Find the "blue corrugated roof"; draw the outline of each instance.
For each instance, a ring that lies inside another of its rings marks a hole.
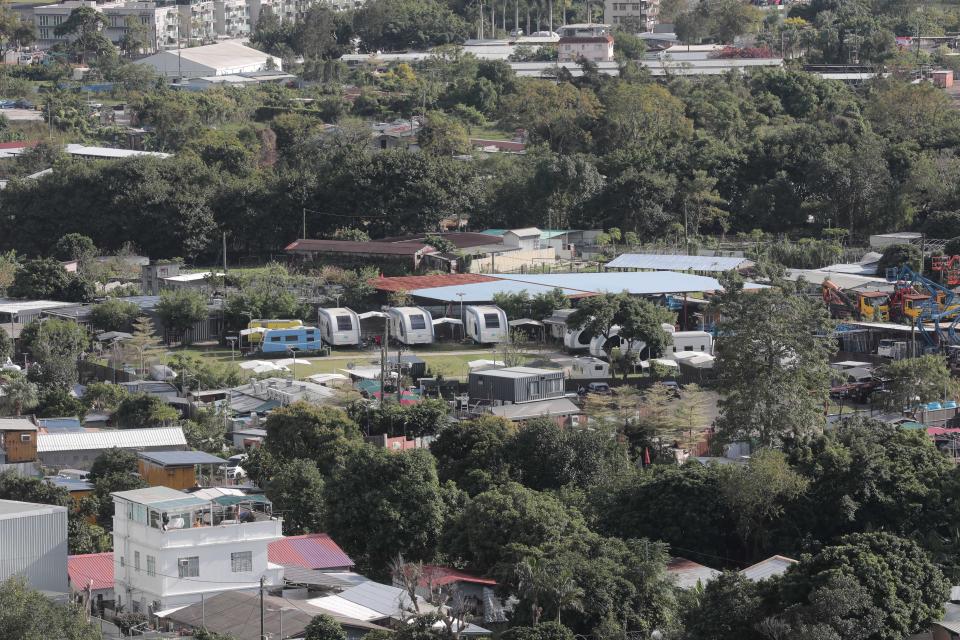
[[[506,233],[507,229],[487,229],[481,232],[483,234],[501,237]]]
[[[461,292],[465,303],[492,301],[495,293],[517,293],[525,290],[530,296],[560,288],[567,296],[590,295],[606,292],[617,293],[624,291],[634,295],[652,295],[719,291],[722,287],[715,278],[691,274],[661,271],[657,272],[626,272],[527,274],[506,275],[490,274],[499,280],[487,282],[414,290],[409,292],[412,296],[447,302],[459,302]],[[749,284],[745,288],[761,288],[763,285]]]
[[[748,259],[740,257],[695,256],[671,254],[642,254],[628,253],[619,256],[607,264],[607,268],[625,268],[648,269],[660,271],[679,270],[683,271],[687,270],[705,272],[724,272],[740,268],[743,263],[749,263]]]

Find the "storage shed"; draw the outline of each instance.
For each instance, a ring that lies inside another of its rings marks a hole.
[[[561,370],[526,367],[520,366],[500,369],[494,369],[471,372],[469,376],[469,396],[472,401],[490,401],[496,403],[521,403],[563,397],[565,393],[564,375]]]
[[[200,451],[157,451],[138,453],[138,471],[141,477],[151,486],[164,486],[174,489],[182,490],[192,488],[198,485],[198,477],[197,468],[201,468],[201,475],[206,470],[206,476],[213,479],[219,466],[226,464],[226,460],[217,457]]]
[[[430,312],[422,307],[393,307],[388,310],[390,321],[391,337],[407,345],[424,344],[431,344],[434,340],[434,331],[433,320]]]
[[[351,308],[324,308],[318,309],[318,325],[323,342],[333,346],[346,345],[359,345],[361,338],[360,323],[357,315]]]
[[[0,464],[30,462],[37,460],[37,439],[38,427],[31,419],[24,417],[17,417],[13,418],[0,418]]]
[[[504,341],[509,335],[509,326],[506,314],[501,308],[493,305],[471,305],[464,308],[464,319],[466,335],[479,344],[489,344]]]

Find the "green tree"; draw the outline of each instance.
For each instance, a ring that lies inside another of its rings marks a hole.
[[[90,344],[86,330],[81,326],[71,321],[52,318],[32,322],[25,327],[21,334],[21,342],[24,347],[33,357],[35,364],[29,371],[30,378],[44,386],[66,389],[77,381],[77,361]]]
[[[542,142],[558,153],[565,153],[588,150],[592,139],[592,132],[602,112],[602,105],[590,89],[580,89],[569,83],[555,83],[524,79],[518,83],[516,92],[502,97],[500,108],[500,125],[508,130],[525,128],[534,142]]]
[[[71,506],[71,497],[67,490],[53,485],[41,479],[20,475],[16,470],[7,470],[0,473],[0,499],[64,506]]]
[[[102,640],[102,635],[98,627],[88,622],[85,613],[72,604],[58,604],[39,591],[34,590],[28,587],[25,579],[21,577],[12,577],[0,583],[0,626],[8,639],[27,639],[52,637],[65,638],[72,640]]]
[[[123,386],[104,382],[93,382],[88,384],[84,393],[82,400],[89,411],[104,412],[112,413],[129,394]]]
[[[516,428],[511,422],[491,416],[486,416],[472,420],[455,422],[443,428],[430,445],[430,451],[436,459],[438,475],[441,482],[453,481],[462,489],[472,495],[485,491],[492,483],[505,481],[509,474],[506,458],[506,445]]]
[[[921,265],[921,258],[919,248],[908,244],[898,244],[885,247],[877,266],[878,274],[885,274],[888,269],[896,269],[898,272],[903,266],[908,266],[914,271],[919,272]]]
[[[845,422],[806,445],[791,452],[793,466],[811,480],[809,490],[791,509],[791,524],[813,539],[826,542],[848,533],[883,529],[899,535],[910,536],[919,531],[935,529],[937,522],[946,523],[952,519],[944,516],[945,503],[952,503],[949,481],[953,466],[922,430],[905,430],[878,421],[854,419]]]
[[[927,355],[890,362],[883,367],[881,374],[887,381],[883,397],[886,407],[897,410],[911,409],[931,401],[949,399],[955,397],[958,390],[957,384],[953,378],[944,357],[936,355]]]
[[[38,406],[40,400],[38,386],[25,377],[18,375],[9,380],[6,384],[2,386],[3,396],[0,396],[0,405],[5,413],[20,416],[25,412],[29,412]]]
[[[551,621],[548,621],[534,626],[518,626],[512,627],[504,632],[500,637],[504,640],[574,640],[574,634],[569,628],[560,623]]]
[[[445,5],[434,0],[415,2],[411,0],[374,0],[357,11],[353,21],[354,28],[364,50],[371,52],[379,50],[392,51],[411,49],[418,50],[431,46],[461,42],[467,34],[466,23]]]
[[[742,466],[730,465],[722,477],[721,494],[731,513],[735,514],[737,532],[745,548],[749,550],[752,557],[757,557],[760,550],[768,546],[770,529],[786,512],[788,506],[806,491],[809,481],[791,468],[785,455],[781,451],[765,450],[753,455],[747,465]]]
[[[183,423],[184,434],[188,444],[192,449],[204,451],[213,455],[222,454],[226,445],[225,441],[227,429],[225,422],[225,415],[221,412],[210,410],[200,410],[190,419]]]
[[[765,637],[757,627],[766,616],[770,606],[765,604],[764,599],[769,588],[766,582],[757,583],[746,578],[736,571],[727,571],[705,584],[695,606],[688,609],[683,615],[684,638],[699,638],[705,640],[726,640],[732,638],[747,640],[761,640]]]
[[[103,332],[116,331],[128,331],[141,313],[139,306],[135,303],[116,299],[109,299],[94,306],[90,313],[89,320],[93,327]]]
[[[450,156],[468,154],[471,149],[466,128],[457,120],[439,111],[432,111],[427,116],[426,121],[418,133],[418,144],[425,152],[440,156]]]
[[[59,37],[66,36],[72,36],[70,47],[76,54],[80,63],[83,63],[88,55],[100,56],[113,51],[113,46],[101,32],[108,24],[107,18],[101,13],[90,7],[80,7],[72,10],[67,19],[54,28],[54,34]]]
[[[718,311],[723,319],[717,325],[718,335],[724,336],[716,345],[720,415],[717,421],[716,443],[721,444],[744,438],[756,438],[762,446],[773,446],[806,438],[821,429],[824,422],[823,409],[829,386],[828,358],[835,348],[831,337],[831,323],[822,304],[801,296],[770,289],[746,293],[734,279],[728,278],[723,283],[726,290],[719,298]]]
[[[361,447],[353,450],[343,465],[326,482],[326,500],[328,516],[328,531],[350,554],[364,571],[374,571],[376,576],[385,574],[389,560],[399,553],[409,558],[422,559],[431,557],[445,516],[445,506],[433,459],[429,452],[420,450],[395,452],[367,447]]]
[[[314,462],[310,460],[295,459],[281,464],[265,487],[267,495],[273,503],[274,510],[281,513],[284,519],[284,535],[323,532],[325,525],[324,479]]]
[[[340,623],[330,616],[325,614],[321,614],[316,616],[309,622],[304,631],[304,640],[346,640],[347,635]]]
[[[89,237],[79,233],[71,233],[65,235],[59,239],[53,248],[53,254],[56,259],[63,261],[77,260],[83,262],[90,260],[97,255],[98,251],[92,240]]]
[[[184,289],[162,291],[156,309],[158,315],[165,328],[172,331],[183,341],[195,324],[201,321],[206,320],[208,316],[207,303],[205,296],[198,292]]]
[[[89,477],[91,481],[96,481],[114,474],[133,474],[137,472],[138,466],[138,458],[135,452],[124,449],[112,448],[98,455],[90,467]]]
[[[526,488],[516,483],[508,483],[479,494],[469,502],[461,512],[451,515],[444,534],[444,551],[453,559],[466,563],[476,571],[487,572],[497,567],[512,567],[521,560],[525,551],[584,534],[586,530],[582,516],[579,512],[567,508],[555,497]]]
[[[873,612],[883,617],[872,620],[862,636],[871,640],[898,640],[924,629],[942,614],[943,603],[948,595],[949,585],[938,568],[931,563],[923,551],[915,542],[884,532],[851,534],[840,539],[837,544],[825,547],[813,557],[805,557],[797,567],[785,575],[781,590],[781,602],[803,608],[816,601],[817,591],[832,578],[848,577],[861,587]],[[838,626],[844,620],[820,622],[835,622]]]
[[[304,402],[298,402],[271,412],[265,423],[267,433],[266,450],[276,458],[289,460],[303,458],[313,460],[324,475],[328,475],[343,463],[344,459],[360,440],[360,431],[356,424],[341,410],[325,406],[320,407]]]
[[[179,419],[179,414],[177,410],[163,401],[160,397],[144,393],[129,395],[120,402],[112,416],[113,423],[119,428],[148,428],[168,425]]]
[[[99,477],[94,482],[94,491],[86,508],[96,514],[97,524],[105,529],[112,530],[114,511],[114,503],[111,494],[114,492],[132,490],[148,487],[147,483],[139,476],[126,470],[113,471]]]
[[[58,300],[64,299],[71,279],[61,263],[55,260],[47,258],[28,261],[22,264],[16,273],[13,281],[8,290],[9,295],[16,298]]]
[[[14,343],[12,338],[6,330],[0,327],[0,362],[5,362],[14,355]]]

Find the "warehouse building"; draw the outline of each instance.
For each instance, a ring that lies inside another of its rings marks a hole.
[[[60,594],[68,592],[67,567],[67,507],[5,500],[0,501],[0,582],[14,576],[23,576],[30,587],[38,590]]]

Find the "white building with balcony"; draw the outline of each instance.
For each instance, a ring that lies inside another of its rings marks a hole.
[[[282,518],[272,517],[272,504],[264,497],[227,489],[205,489],[191,494],[159,486],[113,493],[115,508],[113,533],[115,592],[117,601],[130,611],[153,612],[201,601],[203,597],[227,591],[257,589],[262,579],[269,586],[282,584],[282,567],[268,562],[268,547],[271,542],[282,538]]]
[[[593,62],[605,62],[614,60],[614,39],[612,35],[610,24],[569,24],[560,28],[560,37],[558,43],[558,62],[575,62],[582,59]]]
[[[167,48],[176,46],[179,17],[179,13],[176,6],[146,1],[140,1],[111,5],[102,5],[102,11],[107,21],[105,35],[115,44],[120,43],[129,30],[134,26],[133,22],[138,21],[144,26],[146,43],[144,54]]]
[[[249,35],[253,26],[250,19],[250,9],[247,0],[214,0],[214,29],[219,37],[238,38]]]

